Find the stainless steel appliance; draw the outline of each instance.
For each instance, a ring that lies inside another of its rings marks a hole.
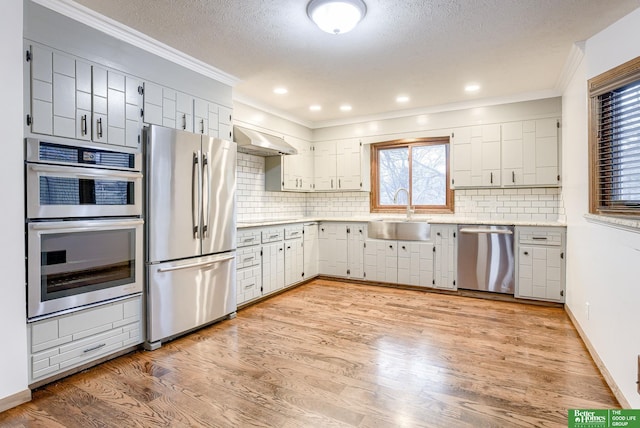
[[[509,294],[514,294],[514,226],[478,225],[458,225],[457,272],[458,289],[464,289],[477,290]]]
[[[140,216],[142,212],[142,187],[141,154],[104,148],[76,142],[57,140],[41,140],[29,138],[26,141],[26,207],[28,219],[105,217],[110,216]]]
[[[27,264],[27,314],[30,321],[64,313],[142,292],[143,286],[143,265],[142,174],[140,168],[141,155],[125,148],[115,150],[107,147],[80,142],[52,138],[46,140],[26,139],[25,149]]]
[[[163,341],[236,312],[235,266],[236,232],[236,163],[237,151],[235,143],[197,134],[155,126],[145,129],[146,151],[146,240],[148,325],[147,346],[151,350],[159,347]]]

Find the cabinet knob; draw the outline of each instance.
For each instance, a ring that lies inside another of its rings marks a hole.
[[[402,246],[402,249],[404,250],[407,248],[404,246]]]
[[[389,245],[389,248],[392,249],[393,249],[393,245]]]
[[[526,251],[522,253],[525,255],[529,255],[528,251]]]

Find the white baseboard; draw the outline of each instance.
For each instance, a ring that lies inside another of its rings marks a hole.
[[[27,389],[11,395],[0,399],[0,412],[4,411],[17,406],[24,403],[31,401],[31,389]]]
[[[605,381],[623,409],[631,409],[631,406],[616,383],[612,376],[599,356],[597,352],[567,305],[565,305],[565,310],[575,328],[585,344],[588,350]]]

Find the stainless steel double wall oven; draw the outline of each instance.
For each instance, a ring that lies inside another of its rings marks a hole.
[[[129,149],[52,138],[45,140],[27,138],[25,143],[26,216],[27,252],[27,311],[30,321],[75,310],[102,302],[143,292],[143,230],[142,209],[143,203],[141,163],[141,155]]]

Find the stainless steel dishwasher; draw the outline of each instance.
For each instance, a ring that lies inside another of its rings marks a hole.
[[[457,263],[457,273],[458,289],[476,290],[508,294],[514,295],[514,226],[465,225],[458,225]]]

